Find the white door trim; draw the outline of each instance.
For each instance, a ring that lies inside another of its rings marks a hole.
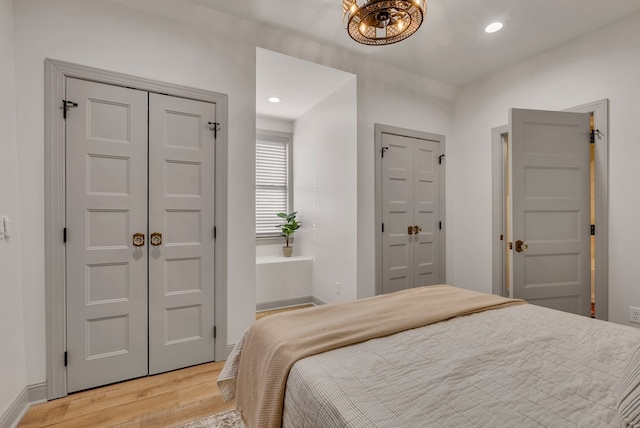
[[[506,282],[506,273],[505,246],[506,236],[505,201],[505,178],[504,173],[505,157],[505,153],[503,141],[503,136],[509,132],[509,125],[505,125],[492,129],[492,193],[493,197],[492,218],[492,257],[493,261],[492,266],[492,293],[498,295],[507,297]],[[503,236],[502,241],[499,237]]]
[[[170,84],[120,73],[75,64],[51,59],[45,59],[45,277],[47,399],[53,399],[67,395],[66,370],[64,363],[64,354],[66,349],[65,264],[65,248],[63,240],[63,229],[65,225],[65,128],[62,113],[62,101],[65,97],[65,78],[71,77],[214,103],[217,107],[217,118],[221,128],[217,131],[215,159],[215,221],[217,233],[215,245],[215,316],[217,331],[214,354],[216,362],[227,358],[227,257],[226,253],[228,238],[227,229],[227,203],[228,99],[227,95],[185,86]]]
[[[375,151],[374,155],[375,163],[375,229],[374,233],[375,239],[375,295],[382,294],[383,268],[382,260],[383,246],[381,229],[382,225],[383,212],[382,189],[382,169],[380,160],[382,151],[382,133],[392,134],[405,137],[428,140],[437,141],[441,143],[443,157],[446,152],[445,140],[445,136],[426,132],[413,130],[376,123],[374,126]],[[440,218],[443,219],[440,241],[440,261],[441,282],[446,283],[446,226],[445,215],[446,211],[445,200],[445,172],[446,162],[443,160],[440,172]]]
[[[608,320],[608,223],[609,189],[608,171],[609,161],[609,99],[605,99],[563,110],[569,112],[590,113],[594,115],[594,129],[601,131],[596,135],[595,152],[595,172],[596,176],[595,187],[596,249],[595,272],[596,277],[595,302],[596,319]],[[503,209],[504,205],[503,190],[503,153],[502,136],[508,132],[508,125],[492,128],[492,213],[493,223],[492,227],[493,283],[493,293],[503,295],[504,285],[504,261],[502,257],[503,243],[498,239],[503,227]]]

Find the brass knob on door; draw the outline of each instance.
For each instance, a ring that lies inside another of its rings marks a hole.
[[[417,234],[422,231],[422,228],[417,225],[413,226],[413,233],[416,234]]]
[[[412,226],[408,226],[408,234],[411,235],[413,234],[413,228]]]
[[[153,246],[158,246],[162,244],[162,234],[158,232],[155,232],[150,235],[150,241]]]
[[[144,245],[145,243],[145,235],[142,233],[135,233],[133,236],[132,241],[133,245],[137,247],[140,247]]]
[[[528,244],[527,244],[521,240],[517,240],[515,244],[515,248],[517,252],[520,252],[527,251],[528,247]]]

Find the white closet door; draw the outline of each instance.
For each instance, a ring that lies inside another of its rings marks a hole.
[[[440,283],[440,231],[439,227],[440,217],[440,176],[438,168],[439,152],[440,148],[438,142],[427,140],[413,139],[413,183],[414,193],[413,214],[414,226],[419,226],[414,231],[414,267],[414,286],[426,286]]]
[[[146,375],[147,369],[147,248],[133,246],[132,238],[135,233],[146,234],[147,224],[147,93],[140,91],[67,78],[67,99],[77,103],[79,107],[70,109],[66,120],[67,148],[66,180],[67,276],[67,312],[68,392],[75,391]]]
[[[382,198],[383,210],[382,219],[384,226],[382,256],[382,290],[384,294],[414,287],[441,283],[440,200],[441,174],[439,160],[441,149],[440,141],[383,133],[382,138],[383,155],[382,160]]]
[[[397,135],[382,133],[382,146],[385,147],[382,159],[382,192],[383,216],[382,220],[384,225],[383,238],[383,254],[382,258],[383,272],[382,292],[385,294],[414,287],[414,268],[413,221],[414,214],[413,177],[414,164],[413,157],[413,139]],[[411,234],[408,233],[411,226]]]
[[[533,110],[511,109],[510,114],[510,158],[512,206],[512,237],[514,249],[511,259],[512,288],[514,296],[542,306],[588,316],[590,312],[590,120],[589,114]]]
[[[215,122],[215,104],[150,93],[149,127],[150,131],[149,150],[150,183],[149,192],[149,231],[150,235],[149,284],[149,373],[153,374],[214,360],[214,136],[207,122]],[[154,245],[153,233],[162,234],[162,244]]]

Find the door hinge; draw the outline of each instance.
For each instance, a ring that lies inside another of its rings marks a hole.
[[[208,122],[208,123],[210,126],[210,131],[211,129],[214,133],[214,139],[217,139],[217,133],[220,128],[220,123],[216,122]]]
[[[500,236],[500,241],[503,241],[504,239],[504,237],[502,233]]]
[[[439,230],[442,230],[442,223],[440,220],[439,225]]]
[[[217,229],[215,225],[213,228],[213,238],[216,239],[217,237]]]
[[[63,242],[66,243],[67,241],[67,228],[65,228],[67,227],[63,228]]]
[[[382,223],[382,231],[384,234],[384,223]]]
[[[595,236],[595,225],[593,224],[592,223],[590,232],[591,236]]]
[[[218,327],[214,326],[213,331],[213,336],[215,340],[217,337],[217,328]]]
[[[68,353],[66,350],[64,353],[64,366],[67,367],[68,363]]]
[[[439,159],[439,160],[438,164],[441,165],[444,157],[446,156],[443,154],[441,155],[440,155],[438,159]]]
[[[67,117],[67,113],[68,109],[78,107],[78,104],[74,102],[65,100],[61,100],[63,101],[62,110],[63,108],[63,119],[66,119]]]
[[[593,144],[595,143],[595,139],[596,133],[599,133],[599,130],[595,129],[597,130],[591,130],[590,133],[590,143]]]
[[[384,155],[385,151],[389,149],[389,147],[382,147],[381,150],[381,155],[383,159],[384,157]]]

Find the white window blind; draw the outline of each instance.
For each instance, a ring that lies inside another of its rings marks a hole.
[[[280,236],[280,231],[276,226],[282,223],[282,219],[277,217],[278,212],[288,212],[290,204],[289,197],[290,193],[289,154],[289,138],[284,138],[272,137],[268,138],[259,138],[256,142],[256,238]]]

